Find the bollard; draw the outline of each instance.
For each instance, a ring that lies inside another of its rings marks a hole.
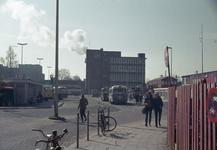
[[[110,111],[110,107],[108,107],[108,132],[109,130],[109,119]]]
[[[79,113],[77,113],[77,148],[79,148]]]
[[[98,110],[97,117],[98,121],[97,119],[98,127],[98,136],[99,134],[99,108]]]
[[[87,141],[89,141],[89,111],[87,111]]]

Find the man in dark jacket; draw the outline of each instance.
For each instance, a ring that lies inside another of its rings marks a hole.
[[[88,101],[87,100],[84,96],[84,94],[81,94],[81,98],[79,102],[79,105],[77,109],[81,108],[80,109],[80,113],[82,121],[83,123],[83,116],[85,119],[86,122],[86,114],[85,116],[86,105],[88,105]]]

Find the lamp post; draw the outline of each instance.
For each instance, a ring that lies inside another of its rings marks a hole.
[[[48,70],[48,79],[49,81],[50,73],[50,68],[52,68],[52,66],[47,66]]]
[[[39,66],[42,59],[43,61],[43,58],[37,58],[39,61]]]
[[[21,64],[23,64],[23,45],[27,45],[27,43],[17,43],[17,44],[22,46],[21,53]]]

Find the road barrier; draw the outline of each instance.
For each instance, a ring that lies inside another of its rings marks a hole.
[[[217,150],[216,143],[216,138],[217,134],[216,129],[216,123],[212,123],[208,116],[207,111],[207,99],[208,93],[212,87],[216,87],[216,83],[201,83],[203,84],[188,85],[176,87],[178,88],[172,87],[168,87],[168,116],[167,123],[168,127],[167,132],[167,143],[170,148],[174,150],[185,150],[189,149],[196,150]]]

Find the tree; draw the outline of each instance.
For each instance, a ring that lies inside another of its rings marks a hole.
[[[60,68],[59,73],[58,77],[59,75],[59,80],[72,80],[72,78],[71,78],[69,69],[61,69]]]
[[[0,56],[0,61],[3,65],[8,67],[9,68],[14,68],[18,67],[18,61],[16,60],[16,56],[17,56],[14,51],[12,47],[10,45],[8,51],[6,51],[6,57],[5,58],[1,57]]]
[[[79,76],[76,74],[77,75],[73,76],[72,80],[79,81],[81,80]]]

